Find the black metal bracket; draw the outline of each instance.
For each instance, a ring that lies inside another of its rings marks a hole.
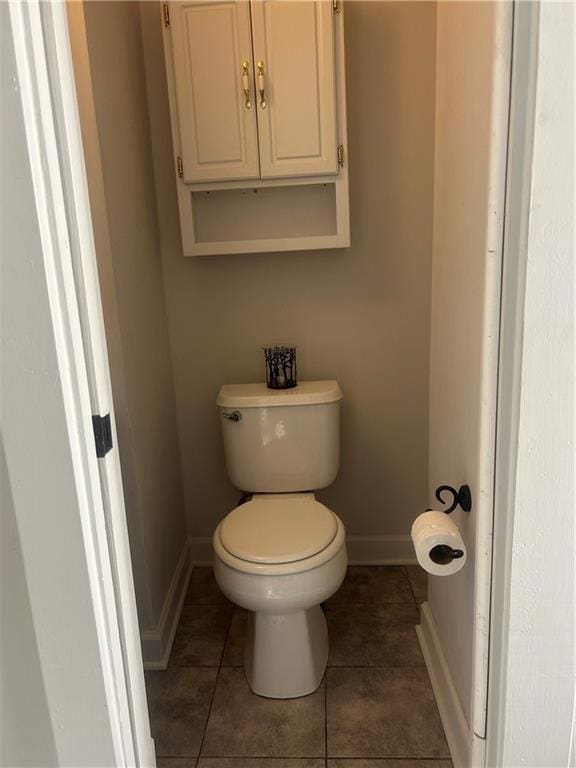
[[[92,419],[96,450],[96,454],[98,458],[103,458],[113,447],[111,427],[110,415],[109,413],[104,416],[96,415],[92,415]]]
[[[429,554],[432,561],[437,564],[442,565],[447,565],[455,559],[461,559],[464,555],[464,551],[460,549],[454,549],[448,545],[438,544],[431,549]]]
[[[451,486],[447,485],[442,485],[437,488],[435,492],[436,499],[442,504],[447,504],[448,502],[441,496],[445,492],[452,494],[452,503],[447,509],[443,510],[447,515],[453,512],[459,505],[463,511],[470,512],[472,507],[472,500],[471,489],[466,483],[457,490]]]

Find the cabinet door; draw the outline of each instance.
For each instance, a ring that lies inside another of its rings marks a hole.
[[[261,178],[292,177],[335,173],[338,171],[334,34],[334,15],[332,3],[325,0],[251,0],[254,61],[256,68],[257,88],[263,85],[264,99],[262,103],[257,91],[257,103]],[[263,76],[258,76],[259,63]]]
[[[248,2],[211,1],[193,0],[170,3],[170,20],[184,182],[191,182],[259,178],[258,146],[251,43],[250,7]],[[246,100],[244,90],[247,80],[250,87],[250,105]],[[245,69],[248,77],[242,77]]]

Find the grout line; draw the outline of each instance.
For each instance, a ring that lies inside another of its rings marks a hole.
[[[392,606],[401,606],[412,605],[415,600],[411,583],[410,585],[410,590],[411,598],[403,601],[382,601],[378,602],[372,601],[360,602],[362,601],[331,602],[327,602],[326,607],[327,610],[338,608],[352,608],[356,607],[358,608]]]
[[[230,603],[231,602],[225,603],[187,603],[183,603],[183,607],[199,607],[203,608],[212,607],[234,607],[234,604]]]
[[[355,664],[351,663],[341,664],[333,664],[327,665],[326,669],[411,669],[418,669],[426,665],[423,661],[420,663],[404,664]],[[222,669],[243,669],[245,664],[227,665],[222,663]],[[216,664],[211,666],[201,666],[179,667],[177,668],[215,668]]]
[[[414,757],[404,756],[398,756],[372,757],[373,756],[352,757],[345,755],[343,756],[330,756],[329,760],[344,760],[356,762],[365,761],[387,763],[391,761],[397,762],[406,761],[410,763],[443,762],[453,765],[451,757],[425,756],[426,757],[418,756]],[[265,758],[257,758],[260,759],[267,759]]]
[[[327,768],[328,764],[328,709],[327,705],[328,689],[328,667],[327,665],[324,675],[324,698],[325,720],[325,764],[326,768]]]
[[[406,577],[407,577],[414,603],[418,612],[419,608],[417,601],[414,588],[409,573],[407,566],[403,566],[406,570]]]
[[[420,669],[425,668],[425,661],[420,662],[422,663],[414,664],[381,665],[356,665],[352,664],[340,665],[332,665],[327,669],[339,669],[337,670],[346,669],[382,669],[380,670],[389,669],[393,670],[396,669],[401,669],[405,670],[410,669]]]
[[[218,669],[222,666],[219,662],[214,664],[171,664],[169,669]],[[229,668],[224,666],[223,668]],[[159,671],[164,671],[163,669]]]
[[[288,760],[297,761],[320,760],[325,761],[326,759],[321,756],[315,755],[300,755],[295,757],[292,755],[278,755],[270,756],[239,754],[232,755],[212,755],[200,756],[205,760],[249,760],[251,761],[256,760],[260,761],[267,760]],[[365,758],[347,758],[352,760],[363,759]],[[442,760],[443,758],[421,758],[424,759],[438,759]],[[403,758],[407,760],[413,760],[416,758]]]
[[[213,690],[209,706],[207,713],[204,727],[201,741],[199,746],[199,750],[197,758],[198,762],[202,754],[202,751],[206,736],[207,729],[212,710],[220,674],[220,668],[218,668],[216,676]]]
[[[208,755],[195,758],[199,761],[202,757],[205,760],[248,760],[252,761],[275,760],[295,760],[299,761],[308,760],[322,760],[326,762],[329,760],[366,761],[366,760],[386,763],[390,761],[405,761],[413,764],[415,762],[443,762],[452,763],[451,757],[425,756],[394,756],[394,755],[382,757],[360,756],[349,757],[349,755],[339,756],[331,756],[328,758],[322,758],[317,755],[311,756],[276,755],[272,756],[236,754],[232,755]],[[167,759],[188,759],[188,756],[171,756]]]
[[[392,666],[380,665],[366,666],[368,665],[360,666],[350,665],[350,664],[343,666],[332,666],[328,669],[339,670],[343,670],[347,669],[352,670],[362,669],[379,670],[421,670],[426,668],[425,663],[417,665],[398,665]]]
[[[222,662],[230,633],[231,626],[232,622],[233,612],[232,610],[229,617],[227,629],[221,653],[213,690],[206,718],[201,741],[197,758],[197,763],[199,762],[204,744],[206,736],[209,721],[211,714],[222,667]]]

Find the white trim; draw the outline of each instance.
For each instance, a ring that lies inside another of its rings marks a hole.
[[[348,555],[349,565],[400,565],[417,563],[411,538],[407,535],[396,535],[376,536],[348,536],[346,540]],[[190,545],[192,564],[199,566],[205,566],[213,564],[212,537],[190,537]]]
[[[141,632],[142,651],[145,670],[165,670],[167,667],[181,613],[193,566],[190,554],[190,545],[186,542],[178,561],[164,602],[156,628],[152,630],[145,630]]]
[[[43,255],[60,377],[64,400],[68,435],[78,497],[78,512],[84,541],[86,564],[95,619],[103,684],[106,692],[107,716],[112,734],[115,766],[154,765],[152,741],[139,742],[135,734],[121,628],[127,617],[122,614],[124,606],[116,603],[114,571],[109,547],[98,465],[94,449],[88,374],[71,255],[72,249],[66,203],[68,189],[60,165],[56,109],[61,108],[63,91],[74,87],[73,78],[61,84],[50,68],[50,54],[45,37],[56,32],[67,34],[66,20],[55,3],[47,9],[56,12],[46,20],[42,14],[47,10],[36,0],[25,3],[10,3],[9,7],[32,178],[42,243]],[[54,729],[54,737],[65,736],[65,729]],[[61,719],[65,717],[65,704],[58,713]]]
[[[416,631],[431,682],[453,762],[455,768],[464,768],[470,765],[469,758],[469,748],[470,736],[469,727],[451,675],[449,666],[444,655],[437,628],[428,603],[424,602],[420,607],[420,625],[416,626]]]
[[[510,573],[514,519],[514,492],[521,382],[521,370],[528,225],[529,216],[538,40],[539,3],[517,3],[515,7],[506,203],[503,273],[496,453],[494,538],[489,677],[486,741],[486,765],[497,765],[502,758],[504,747],[506,698],[505,694],[509,628]]]
[[[41,108],[25,110],[26,123],[37,120],[41,155],[32,161],[33,174],[43,171],[47,181],[42,203],[47,209],[54,228],[52,253],[44,246],[47,274],[54,270],[57,296],[51,297],[52,311],[63,314],[54,324],[57,345],[74,347],[75,361],[64,365],[71,384],[66,410],[72,420],[77,419],[82,426],[74,428],[84,439],[84,460],[91,487],[82,488],[83,480],[78,480],[80,491],[91,495],[91,520],[85,523],[96,532],[96,552],[87,558],[87,567],[95,584],[94,599],[102,602],[102,615],[98,625],[103,637],[106,682],[115,698],[107,707],[118,743],[115,765],[151,766],[155,764],[154,746],[150,733],[118,452],[114,449],[104,460],[96,461],[90,414],[111,412],[113,443],[117,446],[108,364],[91,217],[65,2],[34,3],[10,5],[14,25],[16,19],[32,42],[26,53],[33,79],[34,97]]]
[[[506,0],[497,4],[493,46],[494,63],[492,77],[491,111],[492,117],[489,160],[487,220],[486,224],[488,256],[486,260],[483,335],[483,358],[479,423],[478,480],[476,516],[474,590],[474,617],[473,636],[470,752],[470,765],[477,759],[483,764],[487,713],[490,612],[494,503],[495,452],[498,386],[499,342],[506,182],[513,29],[513,0]]]
[[[574,729],[574,648],[572,610],[574,594],[573,480],[573,344],[568,328],[574,317],[573,295],[560,289],[573,284],[573,202],[574,184],[573,145],[574,95],[569,73],[574,60],[574,10],[572,4],[516,2],[507,197],[497,452],[496,498],[486,765],[570,766]],[[534,555],[544,548],[555,553],[552,561]],[[545,526],[540,519],[546,510]]]
[[[113,445],[118,446],[102,308],[94,237],[74,72],[69,35],[67,11],[65,2],[42,3],[41,9],[49,79],[52,84],[53,108],[70,242],[70,254],[74,278],[92,413],[110,413]],[[154,765],[155,753],[150,731],[147,701],[143,672],[142,658],[119,455],[118,450],[112,450],[98,465],[102,500],[106,522],[106,528],[124,668],[124,679],[116,684],[126,686],[136,761],[142,765]]]

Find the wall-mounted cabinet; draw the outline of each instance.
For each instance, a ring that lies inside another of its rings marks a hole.
[[[339,247],[349,246],[348,177],[346,158],[346,120],[342,8],[330,0],[182,0],[163,5],[162,16],[184,255],[197,255]]]

